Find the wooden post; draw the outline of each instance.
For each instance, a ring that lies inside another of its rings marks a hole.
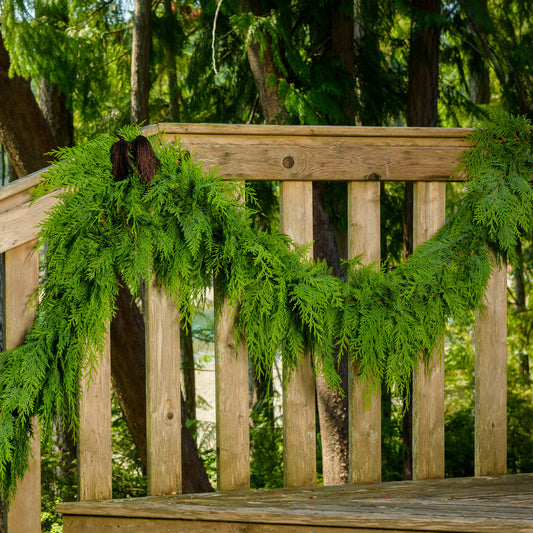
[[[316,485],[316,431],[315,408],[315,379],[309,354],[305,354],[301,362],[294,372],[290,381],[283,379],[283,396],[284,464],[284,483],[286,487],[296,487]],[[290,236],[296,244],[303,245],[312,242],[313,236],[312,182],[297,181],[293,182],[282,181],[280,185],[280,217],[281,231]]]
[[[95,372],[82,378],[79,408],[78,468],[79,475],[78,490],[80,500],[95,500],[108,499],[112,497],[112,462],[111,439],[111,375],[110,352],[110,339],[108,330],[105,346]]]
[[[29,308],[29,297],[38,288],[39,280],[39,262],[38,251],[33,248],[35,242],[30,242],[18,246],[5,252],[4,338],[4,348],[9,350],[23,343],[26,334],[33,322],[35,312]],[[7,519],[7,525],[9,533],[35,533],[40,531],[41,525],[41,503],[40,442],[37,419],[33,419],[33,436],[31,444],[31,455],[29,462],[30,466],[22,481],[18,483],[17,492],[9,508]]]
[[[226,298],[215,310],[215,380],[217,471],[217,491],[222,492],[250,489],[250,421],[248,352],[245,343],[236,345],[234,320],[238,309],[233,309]],[[244,182],[236,182],[235,201],[243,204],[245,196]],[[214,284],[215,302],[220,300],[217,296],[220,288],[216,279]]]
[[[507,277],[506,268],[503,264],[501,269],[495,268],[490,279],[484,301],[484,309],[476,313],[475,346],[475,476],[506,474],[507,470],[507,296]]]
[[[146,287],[145,304],[146,367],[147,450],[148,494],[155,495],[182,493],[181,445],[181,406],[180,383],[180,330],[179,311],[176,305],[160,286],[155,281]]]
[[[381,406],[380,383],[366,385],[375,389],[371,396],[371,403],[365,405],[365,384],[359,382],[357,362],[349,366],[349,439],[350,461],[350,483],[381,483]],[[366,265],[380,260],[380,182],[348,182],[348,257],[353,258],[361,253],[365,254],[361,261]]]
[[[413,429],[412,433],[413,459],[413,479],[422,479],[443,478],[445,473],[444,448],[444,340],[440,339],[437,343],[431,356],[428,369],[421,362],[414,374],[412,398],[413,406]],[[418,246],[432,237],[445,221],[446,183],[416,182],[414,189],[414,245]]]
[[[246,346],[242,343],[237,347],[235,342],[234,319],[235,310],[230,308],[228,302],[224,301],[220,308],[215,309],[215,368],[217,467],[217,491],[224,492],[250,489],[250,448],[249,425],[249,406],[248,393],[249,389],[248,354]]]

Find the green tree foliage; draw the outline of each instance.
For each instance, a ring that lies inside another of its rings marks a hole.
[[[23,1],[19,0],[3,0],[0,4],[3,37],[10,54],[12,70],[27,78],[39,79],[43,77],[60,88],[67,97],[67,103],[75,116],[77,139],[92,137],[104,129],[111,130],[124,123],[129,115],[129,59],[131,44],[131,28],[122,2],[95,2],[56,0]]]

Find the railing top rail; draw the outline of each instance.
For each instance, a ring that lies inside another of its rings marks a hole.
[[[178,140],[193,153],[194,158],[202,161],[205,169],[216,168],[220,175],[227,179],[249,180],[300,181],[316,180],[321,181],[448,181],[453,174],[453,180],[460,181],[464,178],[454,173],[462,153],[471,146],[467,138],[473,130],[457,128],[434,128],[327,126],[232,125],[228,124],[179,124],[165,123],[150,125],[143,130],[146,135],[163,134],[169,141]]]
[[[206,169],[214,168],[226,179],[248,180],[327,181],[449,181],[457,166],[460,156],[470,145],[467,138],[473,130],[458,128],[428,128],[337,126],[302,126],[159,123],[147,126],[143,130],[145,135],[163,134],[170,142],[179,138],[183,146],[192,151],[194,158],[201,161]],[[0,253],[36,238],[38,231],[37,226],[56,200],[53,192],[31,204],[32,189],[39,184],[46,168],[0,188]],[[459,181],[463,178],[455,174],[453,179]]]
[[[351,126],[305,125],[271,125],[237,124],[189,123],[157,123],[144,127],[145,135],[153,135],[158,133],[179,134],[190,134],[207,135],[211,134],[224,135],[283,136],[318,137],[346,137],[355,138],[364,137],[387,138],[413,138],[452,139],[463,140],[466,146],[465,138],[474,131],[468,128],[416,127],[395,127]]]
[[[19,206],[31,200],[32,195],[31,191],[42,181],[42,177],[47,168],[43,168],[22,178],[0,187],[0,213],[1,213]]]

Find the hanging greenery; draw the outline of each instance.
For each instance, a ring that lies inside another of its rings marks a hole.
[[[228,298],[235,312],[239,341],[246,343],[251,358],[263,363],[258,368],[269,366],[281,347],[284,367],[290,372],[307,349],[332,386],[339,386],[334,349],[346,350],[358,362],[361,379],[404,391],[417,362],[426,360],[447,321],[479,307],[494,262],[491,250],[500,258],[513,261],[513,249],[523,231],[531,231],[533,209],[531,124],[524,118],[497,113],[471,136],[474,146],[465,156],[459,168],[467,174],[467,195],[457,212],[432,239],[418,248],[409,261],[390,273],[353,261],[346,264],[346,282],[331,275],[325,263],[305,259],[305,252],[283,234],[260,232],[252,227],[253,213],[237,200],[242,191],[230,182],[224,182],[212,171],[206,172],[177,145],[165,144],[159,136],[150,140],[159,160],[153,180],[143,184],[136,166],[121,179],[115,179],[110,154],[117,138],[106,134],[84,145],[57,151],[58,162],[49,170],[34,196],[38,197],[60,188],[60,199],[42,224],[40,239],[47,243],[45,284],[39,294],[35,321],[24,345],[0,355],[0,477],[2,494],[6,500],[14,494],[16,482],[27,469],[32,416],[38,416],[45,441],[51,437],[53,423],[59,415],[75,432],[80,377],[95,365],[115,309],[114,302],[121,282],[126,283],[135,296],[139,296],[141,279],[151,282],[154,278],[169,292],[185,317],[191,313],[191,304],[215,280],[218,298]],[[141,134],[137,127],[128,127],[119,132],[127,143]]]

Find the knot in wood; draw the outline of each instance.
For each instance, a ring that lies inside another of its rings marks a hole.
[[[168,412],[167,414],[167,418],[170,420],[172,420],[174,416],[174,413],[172,412]]]
[[[295,162],[294,158],[291,156],[287,156],[283,158],[282,163],[283,167],[287,168],[288,169],[292,168],[294,166]]]

